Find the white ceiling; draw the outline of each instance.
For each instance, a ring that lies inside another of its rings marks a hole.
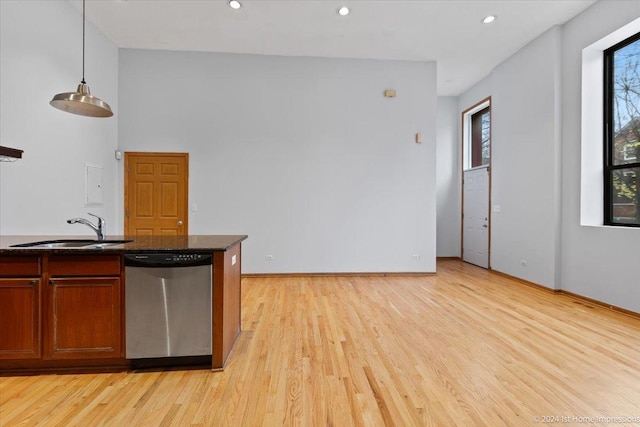
[[[386,59],[421,61],[436,60],[438,96],[458,95],[489,74],[494,67],[552,26],[564,23],[591,5],[595,0],[345,0],[242,0],[243,8],[232,10],[225,0],[88,0],[86,6],[87,19],[93,23],[119,48],[206,51],[275,55]],[[340,5],[348,5],[351,9],[351,15],[342,18],[336,12]],[[490,25],[481,24],[481,18],[493,13],[499,18]],[[83,7],[80,0],[70,0],[79,11]]]

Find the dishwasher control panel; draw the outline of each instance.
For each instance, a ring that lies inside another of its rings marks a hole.
[[[208,265],[212,265],[212,253],[152,253],[130,254],[124,254],[124,260],[125,266],[159,267],[172,267],[187,266]]]

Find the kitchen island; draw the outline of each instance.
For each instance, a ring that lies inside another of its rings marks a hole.
[[[211,252],[213,258],[211,303],[212,307],[211,368],[222,371],[240,333],[240,306],[241,242],[248,237],[244,235],[193,235],[189,236],[109,236],[107,240],[132,240],[126,243],[92,244],[76,247],[50,245],[24,246],[32,242],[92,239],[85,236],[0,236],[0,372],[130,369],[134,364],[125,357],[125,254],[152,253],[182,254]]]

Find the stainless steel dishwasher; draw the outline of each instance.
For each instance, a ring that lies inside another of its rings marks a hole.
[[[212,315],[212,252],[207,253],[159,253],[125,254],[126,355],[128,359],[211,355]]]

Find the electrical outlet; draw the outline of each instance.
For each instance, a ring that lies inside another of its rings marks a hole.
[[[417,261],[421,259],[421,256],[418,254],[413,254],[411,257],[411,259]]]
[[[521,260],[520,262],[521,266],[526,267],[527,267],[528,264],[526,260]]]
[[[274,256],[272,255],[265,255],[265,260],[268,261],[272,261],[274,258]]]

